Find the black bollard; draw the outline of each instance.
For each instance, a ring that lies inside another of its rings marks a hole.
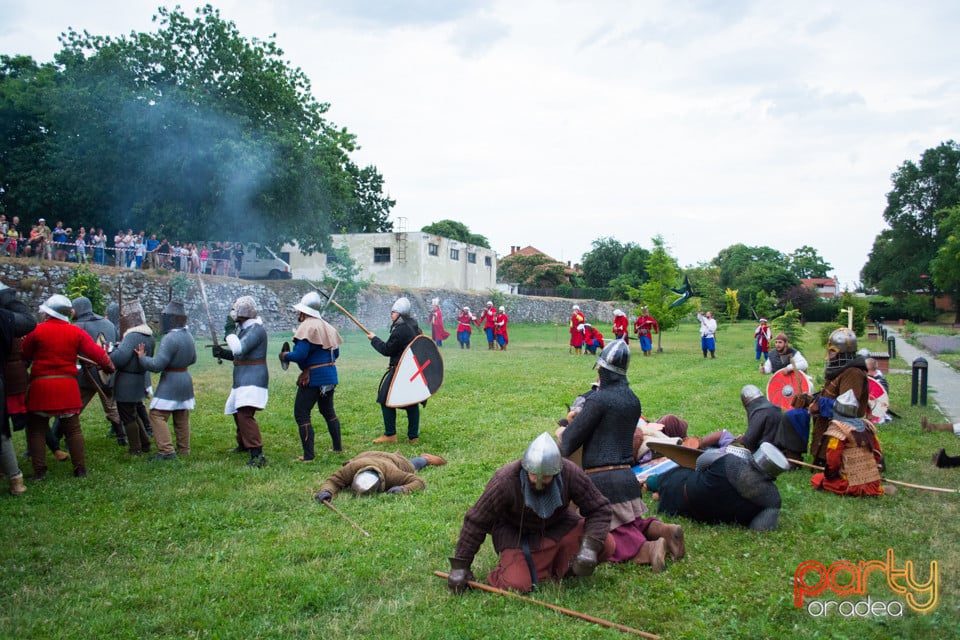
[[[927,406],[928,361],[922,357],[918,357],[913,361],[912,368],[911,401],[912,406],[918,405],[918,394],[920,406]]]
[[[891,359],[896,358],[896,340],[894,336],[892,336],[887,339],[888,353]]]
[[[887,330],[885,326],[881,326],[880,330],[881,334],[881,338],[884,342],[888,340],[888,334]]]

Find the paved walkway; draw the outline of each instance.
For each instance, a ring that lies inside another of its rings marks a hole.
[[[927,406],[934,405],[951,422],[956,423],[960,422],[960,373],[938,360],[929,353],[910,344],[900,335],[899,328],[888,327],[888,336],[893,335],[896,339],[896,355],[911,365],[916,358],[921,357],[927,360],[928,366],[927,377],[928,383]]]

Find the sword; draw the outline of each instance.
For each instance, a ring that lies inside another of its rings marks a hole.
[[[204,283],[200,274],[198,272],[197,277],[201,293],[203,305],[208,322],[209,330],[210,330],[213,343],[213,347],[218,353],[220,348],[216,329],[213,324]],[[217,360],[217,364],[222,364],[222,360],[218,355]]]
[[[343,313],[361,329],[365,334],[370,334],[373,333],[362,324],[349,312],[343,307],[335,301],[333,300],[332,296],[327,294],[319,287],[311,281],[307,280],[308,283],[312,286],[320,293],[328,299],[329,304],[333,305]]]
[[[320,317],[322,318],[325,311],[330,304],[332,300],[335,296],[338,288],[342,280],[338,279],[337,283],[336,283],[332,292],[327,298],[327,302],[321,310],[320,313]]]

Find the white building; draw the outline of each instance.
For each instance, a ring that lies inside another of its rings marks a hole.
[[[497,257],[493,250],[419,231],[410,232],[402,231],[385,233],[339,234],[331,235],[334,248],[347,248],[351,257],[361,269],[360,278],[372,278],[374,284],[412,288],[436,288],[481,291],[495,288],[497,277]],[[327,272],[327,253],[302,254],[294,245],[285,245],[282,250],[289,253],[289,261],[294,279],[321,280]]]

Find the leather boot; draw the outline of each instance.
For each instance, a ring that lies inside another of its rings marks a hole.
[[[665,568],[666,545],[664,539],[659,539],[645,542],[633,560],[637,564],[650,564],[652,572],[657,573],[663,572]]]
[[[947,431],[951,432],[954,431],[954,427],[952,423],[935,423],[929,422],[926,416],[921,416],[921,426],[923,431],[931,432],[938,431]]]
[[[701,437],[700,442],[701,448],[705,449],[719,446],[719,443],[722,436],[722,431],[716,431]]]
[[[125,439],[128,443],[128,455],[142,455],[143,451],[141,444],[140,433],[141,427],[138,420],[134,420],[123,424],[126,435]]]
[[[390,443],[397,443],[397,435],[383,435],[374,439],[372,442],[377,444]]]
[[[424,452],[419,455],[426,460],[428,465],[437,466],[441,466],[447,464],[447,461],[443,458],[439,456]]]
[[[945,449],[940,449],[938,453],[933,455],[933,464],[939,468],[949,468],[960,467],[960,456],[949,456],[945,453]]]
[[[24,478],[22,472],[20,474],[14,477],[10,478],[10,488],[9,490],[11,495],[16,496],[23,494],[26,490],[26,487],[24,483]]]
[[[685,549],[684,534],[680,525],[667,524],[658,520],[653,520],[644,533],[648,539],[658,540],[662,539],[665,543],[668,551],[672,560],[679,560],[683,558],[685,554]]]

